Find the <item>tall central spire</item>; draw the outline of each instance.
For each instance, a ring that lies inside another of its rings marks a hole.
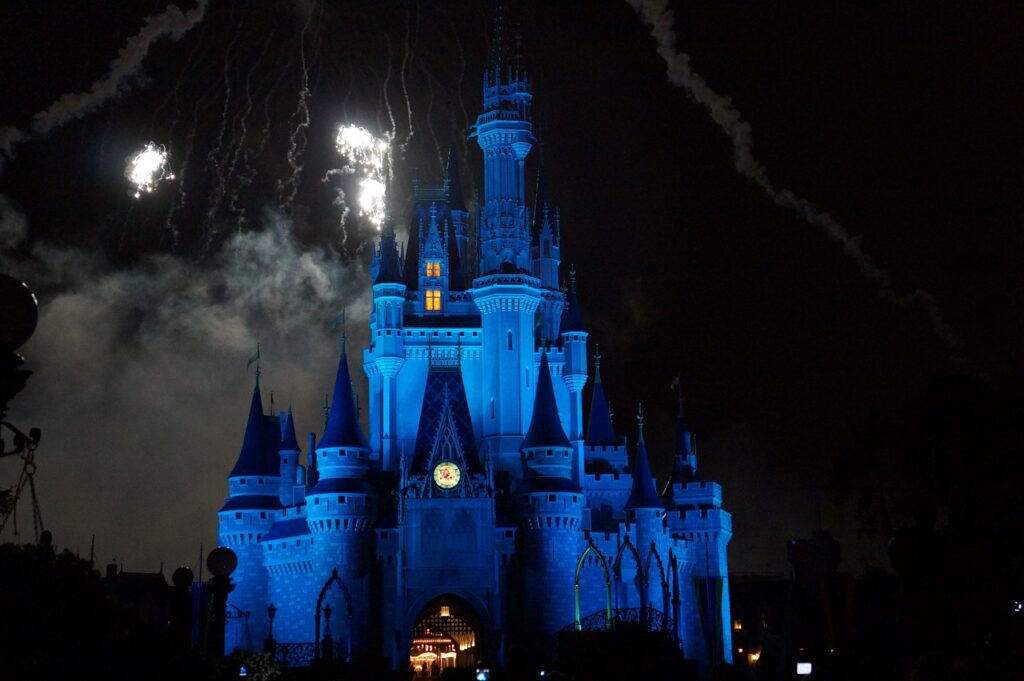
[[[530,234],[525,199],[525,162],[534,142],[531,113],[532,96],[528,80],[518,58],[508,60],[509,27],[503,4],[499,2],[495,8],[492,26],[490,63],[483,81],[483,111],[477,119],[471,137],[475,137],[483,152],[485,166],[483,215],[481,221],[481,237],[480,274],[506,269],[530,272]]]

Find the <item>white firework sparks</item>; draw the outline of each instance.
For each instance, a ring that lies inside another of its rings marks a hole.
[[[349,164],[344,171],[360,175],[359,192],[357,199],[360,216],[365,218],[379,230],[383,223],[385,215],[386,189],[386,176],[390,151],[390,138],[386,134],[384,138],[376,137],[366,129],[355,125],[340,126],[336,138],[336,147],[339,154],[347,159]]]
[[[174,179],[174,175],[168,168],[168,155],[163,145],[157,145],[150,141],[140,151],[129,158],[125,175],[134,188],[133,195],[137,199],[144,193],[152,193],[161,181]]]

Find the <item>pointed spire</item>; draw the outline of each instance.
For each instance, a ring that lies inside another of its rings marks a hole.
[[[551,221],[552,217],[550,204],[546,170],[541,155],[541,162],[538,169],[533,216],[532,245],[539,246],[542,232],[546,230],[552,230]]]
[[[372,284],[400,284],[404,283],[402,263],[398,250],[393,220],[389,212],[385,219],[380,238],[379,247],[379,268]]]
[[[672,475],[669,484],[676,483],[685,484],[701,480],[697,473],[694,437],[685,416],[682,391],[681,376],[677,375],[671,385],[677,396],[676,438]]]
[[[448,202],[450,210],[466,211],[465,203],[462,192],[461,183],[458,164],[455,151],[454,141],[450,146],[445,169],[445,181],[448,191]]]
[[[643,436],[643,429],[644,415],[641,403],[638,408],[637,418],[638,424],[638,435],[637,450],[632,473],[632,485],[630,495],[624,507],[625,509],[648,508],[662,509],[664,506],[656,491]]]
[[[529,428],[522,443],[520,448],[543,447],[570,447],[570,443],[564,431],[558,414],[547,357],[547,353],[542,351],[533,412]]]
[[[579,304],[576,292],[576,272],[573,264],[570,267],[570,285],[568,290],[565,295],[565,300],[560,327],[561,334],[585,331]]]
[[[610,407],[605,397],[600,371],[600,361],[601,357],[598,346],[595,350],[595,379],[592,396],[586,436],[585,441],[588,446],[615,446],[619,443],[614,432]]]
[[[288,411],[283,431],[281,449],[289,451],[301,451],[297,441],[295,427],[293,417],[292,408],[290,405]]]
[[[344,322],[342,320],[342,334],[341,351],[332,400],[324,431],[317,449],[332,447],[347,447],[369,449],[368,443],[361,429],[358,419],[352,385],[352,380],[348,366],[345,345]]]
[[[272,476],[277,474],[276,466],[277,454],[276,443],[269,438],[267,428],[265,427],[259,381],[257,377],[253,392],[243,441],[239,456],[233,468],[228,477],[247,476],[251,475],[260,476]],[[269,462],[274,462],[274,467],[269,466]]]

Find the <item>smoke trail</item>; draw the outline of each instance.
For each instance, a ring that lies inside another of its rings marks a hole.
[[[129,88],[126,80],[138,72],[152,44],[165,36],[176,42],[202,20],[209,0],[197,0],[197,6],[185,14],[175,5],[169,5],[162,14],[147,17],[141,30],[127,41],[110,65],[109,71],[104,78],[93,83],[87,92],[64,94],[48,107],[34,115],[31,134],[11,127],[0,129],[0,148],[9,157],[13,157],[15,144],[27,141],[33,137],[44,136],[54,129],[94,111],[106,101]]]
[[[227,177],[224,171],[224,165],[227,158],[227,153],[221,154],[225,135],[228,125],[228,113],[232,98],[231,77],[231,56],[233,49],[241,34],[248,12],[243,12],[231,40],[226,47],[224,58],[224,99],[216,141],[207,156],[207,166],[212,169],[216,180],[216,184],[209,202],[204,227],[212,230],[215,217],[227,191]]]
[[[676,51],[676,35],[673,29],[674,13],[668,6],[668,0],[626,0],[640,15],[643,22],[652,27],[651,34],[657,41],[659,55],[666,61],[669,80],[672,84],[683,89],[697,102],[705,107],[714,121],[732,139],[734,164],[738,173],[758,185],[775,204],[793,210],[804,220],[822,229],[827,236],[840,244],[845,255],[854,262],[863,277],[874,286],[879,297],[888,302],[905,307],[916,306],[927,314],[933,333],[945,344],[948,358],[954,363],[962,365],[967,362],[961,355],[962,343],[956,330],[946,321],[936,298],[926,291],[919,289],[901,296],[895,290],[889,273],[878,265],[862,248],[858,238],[853,236],[838,222],[811,202],[786,189],[776,189],[764,168],[753,155],[752,129],[733,105],[730,98],[719,94],[709,87],[704,79],[691,68],[689,55]]]
[[[304,133],[311,123],[308,102],[311,95],[309,88],[309,63],[306,56],[306,40],[313,17],[317,11],[318,3],[314,3],[310,11],[300,37],[300,50],[302,79],[297,107],[292,117],[297,122],[290,136],[289,147],[287,154],[287,159],[292,172],[287,182],[279,181],[278,186],[280,204],[286,214],[290,214],[292,204],[298,191],[301,172],[303,167],[302,156],[305,150],[306,140]],[[289,191],[284,191],[287,186]]]

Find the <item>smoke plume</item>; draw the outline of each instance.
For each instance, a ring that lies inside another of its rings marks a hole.
[[[0,150],[9,157],[13,157],[15,146],[37,136],[44,136],[72,120],[80,118],[94,111],[109,99],[129,90],[128,80],[138,72],[152,44],[165,36],[176,42],[203,19],[209,0],[197,0],[197,6],[188,12],[183,12],[175,5],[169,5],[163,13],[145,18],[141,31],[128,39],[110,65],[108,73],[101,79],[94,82],[86,92],[64,94],[45,109],[33,115],[31,134],[13,127],[0,128]]]
[[[918,289],[909,294],[897,294],[888,272],[880,267],[861,246],[859,238],[852,235],[838,222],[811,202],[787,189],[776,189],[764,168],[753,155],[752,129],[732,103],[730,98],[719,94],[709,87],[704,79],[691,68],[689,56],[675,48],[674,13],[668,6],[668,0],[626,0],[640,15],[642,21],[651,26],[651,35],[657,40],[657,52],[666,62],[669,81],[677,87],[682,88],[698,103],[704,106],[713,120],[732,140],[734,165],[738,173],[755,183],[775,204],[793,210],[805,221],[820,228],[827,236],[840,244],[844,253],[856,266],[863,277],[874,286],[877,293],[883,300],[904,307],[918,307],[926,314],[933,332],[945,346],[947,355],[955,364],[963,364],[962,343],[956,330],[945,320],[938,302],[929,292]]]
[[[326,326],[342,308],[347,310],[353,344],[363,343],[370,304],[363,268],[345,263],[334,251],[301,246],[291,235],[291,223],[277,214],[265,214],[263,231],[235,233],[210,259],[200,264],[173,255],[155,254],[128,268],[113,267],[100,253],[35,242],[31,259],[0,258],[0,269],[30,283],[41,302],[39,327],[21,352],[35,375],[10,406],[13,422],[43,429],[36,478],[44,518],[59,544],[84,550],[95,532],[98,560],[123,559],[128,569],[154,571],[161,560],[181,564],[194,558],[200,542],[215,545],[216,511],[227,490],[225,477],[238,454],[254,378],[244,363],[261,343],[264,407],[269,411],[272,392],[276,412],[293,406],[298,432],[323,431],[323,396],[331,391],[337,364],[339,334]],[[0,484],[14,478],[13,465],[0,465]],[[8,529],[0,542],[13,539]],[[362,374],[353,360],[354,376]]]

